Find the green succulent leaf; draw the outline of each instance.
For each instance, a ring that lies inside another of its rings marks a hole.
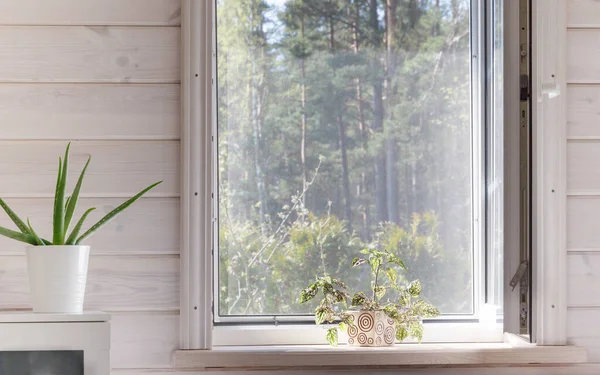
[[[22,233],[27,234],[31,234],[28,227],[18,216],[6,203],[3,199],[0,198],[0,205],[9,217],[21,232]]]
[[[59,158],[59,169],[55,194],[53,225],[53,243],[56,245],[63,245],[65,237],[64,223],[65,213],[65,196],[68,168],[68,161],[70,146],[71,144],[69,143],[65,152],[65,157],[64,161]]]
[[[33,236],[36,242],[36,245],[40,246],[44,246],[45,244],[43,240],[39,237],[33,228],[30,222],[29,217],[27,220],[28,227],[30,231],[31,236]]]
[[[2,227],[0,227],[0,235],[11,239],[30,244],[36,246],[37,244],[35,237],[29,234],[26,234],[18,232]]]
[[[77,205],[81,189],[86,171],[91,161],[91,157],[89,157],[80,175],[76,185],[73,191],[72,196],[67,199],[66,208],[64,230],[68,231],[69,227]]]
[[[90,213],[96,209],[97,208],[90,208],[84,213],[73,229],[71,233],[66,242],[67,245],[75,245],[80,232],[85,221]]]
[[[326,338],[329,345],[333,346],[337,346],[338,344],[338,329],[335,327],[331,328],[330,327],[327,331]]]
[[[98,230],[108,223],[115,217],[129,207],[140,198],[149,191],[158,185],[162,183],[162,180],[149,186],[119,206],[102,218],[99,222],[94,225],[78,238],[75,244],[79,244],[93,234]]]

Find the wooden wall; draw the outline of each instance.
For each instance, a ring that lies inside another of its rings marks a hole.
[[[568,138],[567,172],[568,180],[568,226],[567,230],[568,254],[568,334],[570,342],[588,347],[590,362],[600,362],[600,2],[592,0],[568,0],[567,64]]]
[[[179,228],[180,44],[180,0],[0,0],[0,193],[21,215],[30,217],[34,226],[44,233],[50,233],[53,189],[59,156],[69,140],[74,140],[71,174],[73,180],[89,154],[93,155],[80,207],[98,207],[92,219],[96,219],[152,182],[164,180],[162,185],[90,240],[92,251],[86,308],[103,310],[112,313],[112,364],[120,375],[139,374],[142,369],[169,368],[171,351],[178,346],[179,300]],[[28,289],[23,245],[0,238],[0,308],[28,308]],[[6,215],[0,215],[0,226],[12,226]]]

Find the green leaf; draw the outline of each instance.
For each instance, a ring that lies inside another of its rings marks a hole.
[[[405,327],[397,325],[396,330],[396,339],[401,342],[405,340],[409,335],[409,334],[408,330]]]
[[[423,336],[424,330],[423,325],[419,322],[414,322],[409,325],[410,336],[417,339],[420,344],[421,341]]]
[[[397,273],[395,269],[393,268],[387,268],[386,267],[385,272],[391,282],[394,284],[397,282]]]
[[[381,300],[385,295],[387,291],[387,288],[383,286],[379,285],[377,287],[376,285],[374,289],[375,291],[377,300]]]
[[[71,142],[66,147],[64,163],[59,157],[59,168],[55,196],[54,208],[53,239],[53,243],[56,245],[63,245],[65,238],[64,220],[65,216],[65,194],[68,171],[68,159]]]
[[[397,319],[399,316],[399,314],[398,309],[394,303],[389,303],[383,307],[383,311],[384,311],[386,315],[393,319]]]
[[[66,242],[67,245],[75,245],[79,234],[84,223],[87,217],[90,213],[96,209],[97,208],[90,208],[84,213],[72,231]]]
[[[94,225],[80,237],[77,240],[75,244],[80,244],[84,240],[93,234],[109,222],[123,211],[129,207],[146,193],[158,185],[162,183],[162,180],[149,186],[133,197],[128,200],[122,204],[105,216],[97,223]]]
[[[403,261],[401,259],[394,255],[390,255],[389,257],[389,261],[397,265],[402,268],[402,269],[407,270],[407,268]]]
[[[67,231],[69,227],[77,205],[81,189],[86,171],[91,161],[91,157],[89,157],[80,175],[77,183],[73,191],[72,196],[67,199],[66,209],[64,230]]]
[[[31,234],[28,227],[18,216],[6,203],[3,199],[0,198],[0,206],[2,207],[9,217],[21,232],[22,233],[27,234]]]
[[[354,295],[351,301],[351,306],[355,306],[356,307],[364,305],[368,298],[363,292],[359,292]]]
[[[319,306],[315,311],[315,320],[316,324],[321,324],[325,322],[328,322],[333,321],[333,309],[332,311],[329,307],[323,306]]]
[[[415,298],[419,297],[422,291],[422,286],[420,281],[419,280],[415,280],[411,282],[408,288],[408,291],[413,298]]]
[[[36,246],[37,242],[35,238],[31,235],[18,232],[2,227],[0,227],[0,235],[11,239],[30,244]]]
[[[37,245],[42,246],[46,245],[44,243],[44,242],[37,234],[33,228],[30,222],[29,218],[28,217],[27,222],[31,235],[36,239]]]
[[[331,328],[330,327],[327,331],[326,338],[329,345],[333,346],[337,346],[338,344],[338,329],[335,327]]]
[[[316,295],[318,291],[317,283],[313,283],[308,287],[302,290],[301,292],[300,299],[300,303],[304,303],[309,301],[313,299]]]

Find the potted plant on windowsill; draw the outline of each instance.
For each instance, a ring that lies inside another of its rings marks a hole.
[[[29,219],[25,223],[0,197],[0,205],[20,231],[0,227],[0,235],[29,244],[26,251],[28,273],[33,311],[40,313],[82,313],[87,276],[90,247],[81,244],[112,219],[125,210],[146,193],[162,182],[154,183],[107,214],[98,222],[82,234],[82,229],[87,217],[96,208],[88,208],[69,233],[70,225],[74,215],[86,171],[91,160],[89,156],[70,197],[66,197],[70,142],[65,151],[64,160],[60,157],[54,202],[53,223],[53,236],[51,241],[39,236],[33,228]]]
[[[327,330],[326,338],[330,345],[334,346],[338,345],[338,329],[348,332],[348,345],[357,346],[389,346],[394,344],[396,340],[402,341],[409,337],[417,339],[420,343],[423,336],[422,319],[439,316],[439,312],[433,305],[420,298],[422,288],[419,279],[404,285],[400,281],[398,270],[407,270],[402,260],[387,250],[365,249],[360,252],[365,256],[352,259],[352,267],[370,266],[372,280],[370,293],[358,292],[351,296],[346,285],[343,281],[327,276],[321,277],[301,292],[300,302],[304,303],[313,299],[320,291],[324,296],[315,310],[315,324],[338,324]]]

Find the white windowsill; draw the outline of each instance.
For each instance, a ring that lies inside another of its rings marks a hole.
[[[366,348],[342,346],[335,348],[323,345],[273,346],[242,346],[216,347],[212,350],[179,350],[174,353],[173,364],[175,368],[186,369],[235,368],[239,369],[294,368],[329,368],[364,367],[449,366],[480,365],[484,366],[530,364],[568,364],[583,363],[587,361],[587,352],[585,348],[573,346],[537,346],[532,344],[510,343],[464,343],[462,344],[398,344],[392,347],[374,348]]]

